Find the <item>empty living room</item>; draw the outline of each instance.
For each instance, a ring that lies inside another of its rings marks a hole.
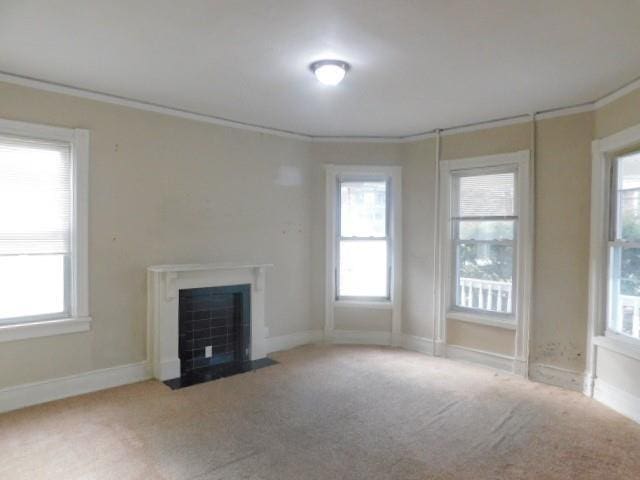
[[[640,1],[631,0],[0,0],[0,480],[640,480]]]

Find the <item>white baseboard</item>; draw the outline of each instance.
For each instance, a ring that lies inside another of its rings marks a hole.
[[[173,359],[160,361],[157,368],[157,371],[154,371],[152,376],[162,381],[163,381],[180,377],[180,368],[181,364],[179,358],[175,358]]]
[[[0,390],[0,412],[4,412],[51,401],[132,383],[143,381],[152,378],[148,362],[141,362],[132,364],[103,369],[64,377],[5,388]]]
[[[402,342],[401,344],[403,348],[409,350],[414,351],[428,355],[433,355],[434,347],[433,340],[429,338],[406,334],[402,334]]]
[[[537,382],[556,386],[575,391],[585,393],[587,381],[583,372],[581,372],[554,366],[541,364],[531,364],[529,368],[529,379]]]
[[[379,331],[362,331],[340,330],[334,330],[331,341],[332,343],[345,344],[357,344],[380,345],[388,346],[391,345],[392,337],[391,332]]]
[[[509,356],[455,345],[446,345],[446,357],[452,359],[474,363],[486,366],[495,369],[512,373],[514,358]]]
[[[308,330],[310,331],[299,332],[292,334],[284,335],[265,339],[266,349],[266,353],[269,353],[286,350],[299,346],[311,343],[314,343],[322,341],[324,335],[322,330]]]
[[[597,400],[621,414],[630,418],[636,422],[640,423],[640,398],[603,381],[596,377],[595,382],[593,398]]]

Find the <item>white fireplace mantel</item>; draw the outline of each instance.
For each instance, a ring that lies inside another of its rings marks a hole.
[[[251,342],[250,351],[252,360],[263,358],[266,354],[265,340],[269,334],[265,322],[265,279],[266,269],[274,265],[268,264],[218,264],[207,263],[201,264],[158,265],[147,267],[148,285],[148,349],[154,377],[160,380],[180,377],[180,361],[178,353],[178,316],[179,290],[183,289],[247,284],[251,285]]]

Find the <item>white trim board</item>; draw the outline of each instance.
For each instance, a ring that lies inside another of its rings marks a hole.
[[[474,349],[457,345],[449,345],[446,346],[446,358],[477,364],[509,373],[513,373],[514,367],[514,357],[486,351]]]
[[[529,371],[529,380],[536,382],[551,385],[582,393],[587,392],[587,381],[585,373],[550,365],[538,364],[531,364]]]
[[[346,330],[341,330],[337,329],[332,331],[331,343],[338,344],[348,344],[371,345],[391,346],[392,335],[390,331],[368,331]]]
[[[252,124],[152,103],[33,78],[0,71],[0,81],[11,84],[98,101],[161,114],[222,126],[306,141],[318,142],[365,143],[412,143],[436,136],[439,129],[445,135],[474,131],[527,122],[534,118],[543,119],[569,115],[598,109],[618,99],[640,87],[640,77],[598,99],[571,106],[559,107],[538,112],[525,113],[502,119],[494,119],[444,128],[434,128],[433,130],[400,136],[377,135],[365,136],[331,136],[311,135]]]
[[[266,353],[268,354],[274,352],[288,350],[300,346],[308,344],[322,342],[324,334],[322,330],[310,330],[281,336],[272,337],[265,339],[266,347]]]
[[[594,101],[593,104],[596,110],[597,109],[601,108],[613,102],[639,88],[640,88],[640,76],[625,85]]]
[[[8,387],[0,390],[0,413],[60,399],[79,395],[150,379],[152,375],[147,361],[103,369],[37,382]]]
[[[402,334],[402,348],[408,350],[418,352],[427,355],[433,356],[434,352],[434,346],[433,339],[425,337],[423,337],[407,334]]]
[[[0,343],[10,341],[20,340],[38,337],[44,337],[65,334],[79,333],[89,331],[91,326],[91,317],[76,317],[74,318],[57,319],[37,322],[30,322],[0,325]]]
[[[640,398],[629,393],[599,379],[596,379],[595,382],[593,398],[606,406],[639,423],[640,423]]]
[[[0,72],[0,81],[30,88],[108,103],[144,111],[172,116],[211,124],[278,136],[302,140],[311,140],[310,136],[293,132],[260,126],[177,108],[134,99],[90,90],[13,74],[5,72]]]

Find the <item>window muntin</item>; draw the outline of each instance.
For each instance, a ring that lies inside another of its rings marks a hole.
[[[453,261],[454,267],[452,308],[513,316],[515,305],[515,273],[517,242],[516,232],[518,219],[515,187],[517,178],[515,168],[503,169],[488,168],[475,170],[454,172],[452,179],[452,212],[451,223],[453,244]]]
[[[380,300],[390,298],[390,248],[391,244],[389,236],[389,180],[377,178],[338,178],[337,243],[336,299],[356,298]]]
[[[0,136],[0,323],[12,322],[16,319],[23,321],[67,317],[70,312],[71,231],[73,194],[72,189],[71,143]]]
[[[607,328],[616,333],[640,339],[640,151],[615,157],[612,162],[610,224],[609,229],[608,296],[609,302]]]

